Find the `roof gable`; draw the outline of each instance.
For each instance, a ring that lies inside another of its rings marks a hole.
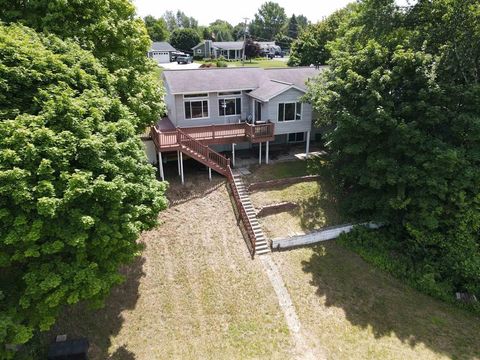
[[[166,42],[153,42],[150,51],[176,51],[176,50],[170,43]]]

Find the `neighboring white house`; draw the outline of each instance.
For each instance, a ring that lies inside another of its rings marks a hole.
[[[207,58],[217,58],[221,56],[227,59],[234,60],[238,60],[243,58],[244,41],[216,42],[209,40],[205,40],[192,48],[194,56],[198,57]]]
[[[172,45],[167,42],[153,42],[151,48],[147,53],[147,57],[151,58],[157,61],[157,63],[166,63],[170,62],[172,57],[172,53],[177,52],[177,51]]]

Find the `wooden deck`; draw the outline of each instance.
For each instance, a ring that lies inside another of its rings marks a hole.
[[[171,151],[180,149],[181,138],[182,134],[186,134],[190,137],[200,142],[205,145],[228,144],[240,142],[245,142],[258,143],[274,140],[274,124],[269,122],[254,125],[246,123],[204,126],[183,128],[177,128],[165,130],[160,130],[155,126],[151,128],[150,134],[155,144],[158,151]]]

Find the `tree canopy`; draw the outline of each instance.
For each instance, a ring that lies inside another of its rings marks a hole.
[[[163,17],[167,25],[168,31],[172,32],[177,29],[182,28],[187,28],[196,29],[198,26],[198,22],[195,18],[187,16],[183,11],[177,10],[176,14],[172,11],[166,11]]]
[[[312,65],[316,66],[325,65],[330,58],[330,51],[327,46],[328,42],[336,39],[340,34],[340,29],[342,24],[350,15],[357,5],[351,4],[346,7],[335,12],[326,19],[315,24],[307,25],[298,32],[298,38],[292,44],[288,65],[293,66],[307,66]],[[298,25],[299,16],[295,23]]]
[[[375,261],[405,277],[424,291],[445,298],[453,298],[454,291],[467,292],[480,298],[480,156],[480,47],[480,3],[475,0],[420,0],[412,7],[399,9],[392,0],[364,0],[348,22],[348,31],[327,46],[331,53],[330,68],[316,81],[311,83],[308,96],[319,116],[319,123],[332,126],[326,138],[330,159],[329,171],[333,173],[344,200],[345,208],[351,217],[361,221],[372,220],[386,224],[382,231],[367,235],[360,232],[349,235],[353,239],[356,235],[360,245],[369,248],[364,252],[371,255],[376,247],[385,250]]]
[[[116,87],[117,79],[90,53],[69,40],[63,41],[53,35],[43,35],[21,25],[12,24],[0,26],[0,188],[0,343],[20,344],[28,341],[36,330],[46,330],[53,324],[60,308],[85,300],[99,305],[111,288],[122,280],[117,268],[133,259],[140,249],[136,241],[140,232],[155,225],[158,212],[166,206],[165,184],[157,181],[152,167],[146,162],[145,154],[135,129],[136,115],[121,99]],[[0,358],[6,356],[3,345],[0,349]]]
[[[115,75],[115,86],[123,103],[129,107],[136,115],[134,122],[138,133],[143,132],[146,127],[159,118],[160,114],[165,111],[162,97],[155,71],[155,64],[146,58],[145,54],[149,50],[151,42],[142,19],[136,17],[134,5],[127,0],[111,0],[107,2],[100,0],[88,0],[73,3],[68,1],[33,0],[25,1],[16,0],[4,2],[0,8],[0,19],[7,23],[19,22],[38,31],[54,34],[63,39],[73,39],[84,49],[92,51],[94,56]]]
[[[197,31],[193,29],[188,28],[184,29],[180,28],[173,31],[170,38],[170,42],[173,47],[179,50],[184,51],[190,53],[192,52],[192,48],[196,45],[201,41],[200,37]]]
[[[284,8],[277,3],[269,1],[262,4],[258,10],[249,26],[250,34],[255,40],[264,41],[271,41],[284,30],[284,28],[287,23],[287,17]]]
[[[144,18],[144,22],[149,36],[152,41],[165,41],[169,38],[169,33],[166,22],[162,17],[158,19],[150,15],[149,15]]]

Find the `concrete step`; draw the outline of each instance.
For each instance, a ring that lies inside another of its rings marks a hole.
[[[258,250],[268,249],[268,245],[265,243],[263,244],[256,244],[255,248],[258,252]]]

